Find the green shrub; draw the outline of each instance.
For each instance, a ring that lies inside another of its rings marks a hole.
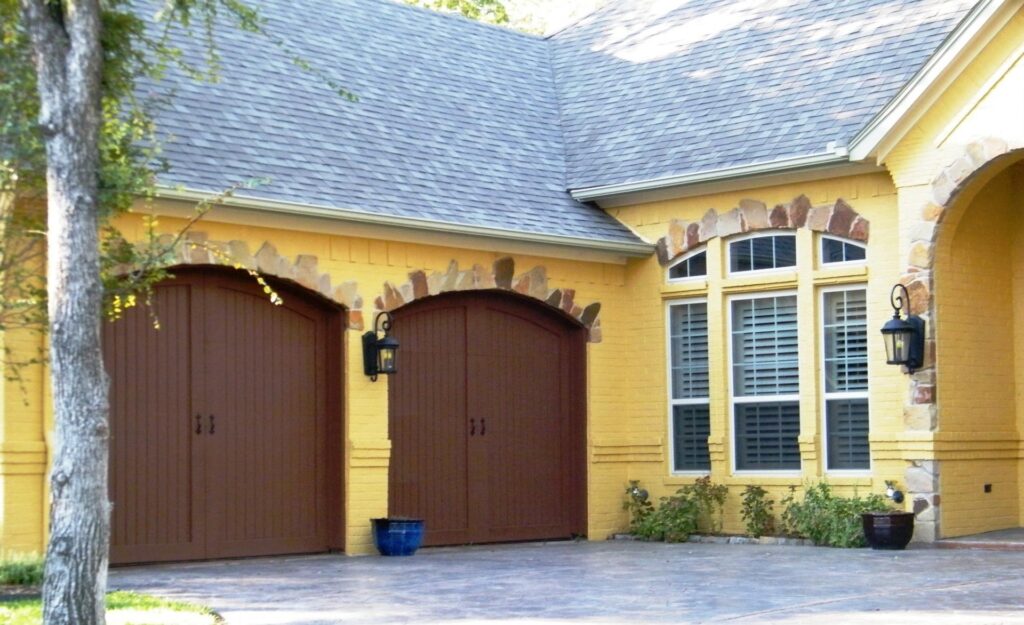
[[[879,494],[873,494],[863,497],[856,496],[848,498],[835,495],[828,483],[823,481],[816,484],[806,486],[802,501],[796,501],[793,488],[784,500],[783,522],[787,532],[810,539],[817,545],[840,547],[862,547],[866,544],[864,539],[860,514],[864,512],[889,510],[890,507],[885,497]]]
[[[773,511],[774,500],[768,497],[767,491],[762,486],[748,485],[743,492],[741,514],[746,526],[747,535],[758,538],[764,535],[773,533],[775,528],[775,521]]]
[[[630,530],[636,536],[645,540],[663,540],[667,542],[685,542],[695,531],[716,532],[721,526],[721,513],[727,493],[727,486],[712,484],[709,477],[699,478],[694,484],[680,488],[673,496],[660,498],[659,506],[655,509],[648,499],[647,491],[639,487],[638,481],[631,481],[626,490],[627,498],[623,505],[631,514]]]
[[[0,560],[0,584],[13,585],[41,585],[43,578],[43,558],[35,554],[12,555]]]
[[[706,533],[717,533],[721,531],[722,525],[722,512],[728,489],[726,485],[722,484],[716,485],[711,482],[710,476],[705,476],[696,480],[693,485],[683,487],[679,492],[683,493],[696,503],[698,512],[697,517],[697,529]]]
[[[646,540],[663,540],[667,542],[685,542],[697,528],[697,519],[699,512],[699,507],[696,501],[680,489],[676,494],[669,497],[661,497],[659,507],[641,520],[634,528],[633,533],[640,538]]]

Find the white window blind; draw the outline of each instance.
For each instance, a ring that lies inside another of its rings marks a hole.
[[[669,305],[669,347],[673,450],[673,471],[705,471],[710,469],[707,440],[710,433],[708,399],[709,395],[708,364],[708,325],[707,306],[705,302],[689,302]]]
[[[868,396],[867,316],[866,290],[860,288],[838,291],[830,291],[823,294],[824,321],[823,336],[825,382],[826,444],[827,466],[828,470],[865,470],[870,468]]]
[[[798,470],[800,466],[798,438],[800,417],[798,400],[799,384],[797,306],[796,295],[732,300],[732,387],[734,410],[734,438],[737,470]]]
[[[734,395],[743,396],[792,394],[798,392],[799,382],[797,332],[797,305],[795,296],[786,296],[733,301],[733,351]]]

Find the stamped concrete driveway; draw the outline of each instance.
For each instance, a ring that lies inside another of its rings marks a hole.
[[[203,602],[222,614],[229,625],[462,623],[573,624],[606,623],[865,624],[1024,624],[1024,553],[925,549],[891,552],[783,546],[586,542],[422,550],[411,558],[323,556],[269,558],[208,563],[121,568],[111,572],[111,587]]]

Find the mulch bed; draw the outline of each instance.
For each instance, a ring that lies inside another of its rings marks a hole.
[[[0,602],[24,599],[33,599],[41,597],[41,586],[9,585],[0,585]]]

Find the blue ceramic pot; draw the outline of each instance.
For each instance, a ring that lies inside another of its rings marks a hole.
[[[424,521],[420,519],[395,518],[379,518],[371,519],[375,545],[382,556],[406,556],[413,555],[418,548],[422,545],[424,529]]]

